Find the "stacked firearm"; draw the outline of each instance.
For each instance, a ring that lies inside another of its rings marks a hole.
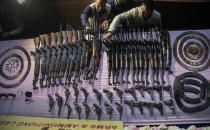
[[[92,81],[96,74],[98,69],[94,69],[98,66],[91,62],[94,57],[92,55],[92,43],[93,41],[88,34],[88,40],[85,39],[85,32],[81,30],[77,30],[72,28],[71,26],[67,25],[66,31],[62,30],[62,25],[59,32],[53,32],[50,34],[43,34],[38,37],[34,38],[35,50],[30,52],[34,57],[35,64],[34,65],[34,71],[33,88],[38,90],[37,84],[39,79],[40,88],[63,85],[77,84],[81,82],[80,78],[83,77],[83,79]],[[41,47],[40,45],[41,42]]]
[[[153,84],[160,84],[159,76],[161,79],[162,85],[166,84],[164,77],[166,70],[170,74],[172,73],[171,68],[171,62],[172,58],[171,57],[170,36],[167,30],[162,29],[158,27],[153,27],[149,29],[128,29],[124,30],[119,28],[120,31],[116,32],[114,36],[103,41],[106,47],[108,67],[108,79],[109,85],[118,85],[126,83],[130,84],[129,77],[130,73],[132,72],[133,83],[139,84],[140,83],[148,85],[150,84],[149,77],[149,69],[151,66],[152,74],[151,79]],[[126,77],[124,76],[126,71]],[[112,83],[111,80],[111,75],[112,77]]]

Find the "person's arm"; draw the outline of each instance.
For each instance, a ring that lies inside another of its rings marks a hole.
[[[82,25],[85,27],[90,27],[90,24],[88,20],[88,17],[90,17],[92,13],[92,10],[90,6],[87,6],[83,11],[82,15],[81,13],[81,17]]]
[[[115,17],[110,26],[108,30],[108,32],[114,33],[116,31],[117,27],[117,26],[121,24],[127,20],[131,20],[135,18],[135,12],[136,8],[134,8],[126,12],[120,14]]]

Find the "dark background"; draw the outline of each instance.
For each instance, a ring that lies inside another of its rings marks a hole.
[[[65,23],[69,23],[76,27],[81,27],[80,15],[83,10],[92,0],[33,0],[29,7],[22,7],[17,4],[18,8],[12,8],[13,11],[18,11],[22,20],[24,27],[24,32],[11,39],[30,38],[36,36],[40,34],[54,32],[59,30],[59,23],[61,22]],[[155,9],[159,11],[162,15],[162,25],[170,30],[198,29],[210,29],[210,2],[170,2],[157,1],[155,4]],[[134,3],[136,6],[141,4],[141,2]]]

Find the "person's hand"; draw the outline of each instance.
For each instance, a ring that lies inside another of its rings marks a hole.
[[[2,34],[1,37],[1,38],[6,39],[10,38],[12,35],[8,32],[6,32]]]
[[[86,27],[86,32],[90,33],[92,30],[93,29],[89,26]]]
[[[102,23],[102,29],[104,30],[108,30],[109,26],[109,22],[110,21],[106,20]]]
[[[109,32],[105,34],[103,38],[105,40],[112,35],[112,32]]]

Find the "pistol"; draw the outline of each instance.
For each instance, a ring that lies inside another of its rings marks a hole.
[[[111,103],[112,103],[113,93],[110,91],[106,89],[103,89],[103,91],[107,96],[110,102]]]

